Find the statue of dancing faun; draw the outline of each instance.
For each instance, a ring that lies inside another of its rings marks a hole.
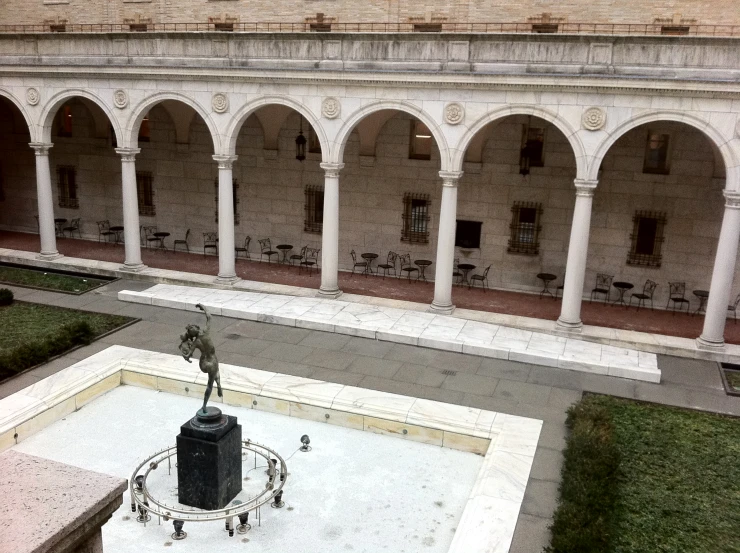
[[[197,304],[196,307],[202,310],[206,317],[206,324],[205,329],[201,329],[198,325],[190,324],[186,326],[186,333],[180,336],[181,342],[179,349],[183,357],[186,361],[191,362],[191,357],[195,350],[200,350],[199,366],[201,371],[208,374],[208,383],[206,388],[202,410],[197,414],[207,415],[206,405],[212,392],[213,384],[215,379],[217,387],[217,392],[219,397],[223,397],[222,387],[221,389],[218,361],[215,352],[215,348],[209,333],[210,329],[211,315],[202,304]]]

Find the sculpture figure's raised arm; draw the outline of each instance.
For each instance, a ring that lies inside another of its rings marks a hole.
[[[206,326],[204,331],[205,333],[209,333],[210,329],[211,317],[211,315],[207,310],[202,304],[199,303],[195,306],[200,309],[204,312],[204,313],[206,317]]]

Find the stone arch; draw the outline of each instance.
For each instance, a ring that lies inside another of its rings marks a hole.
[[[445,136],[439,123],[425,111],[421,107],[405,101],[383,100],[373,102],[363,106],[348,117],[336,136],[330,162],[342,163],[345,147],[349,137],[361,120],[373,113],[383,110],[397,110],[416,117],[428,127],[434,138],[440,153],[440,170],[445,171],[450,170],[450,150]]]
[[[736,156],[729,144],[730,141],[704,119],[684,112],[669,110],[660,110],[646,113],[642,113],[620,124],[598,145],[593,156],[593,161],[589,168],[588,178],[594,180],[598,179],[598,170],[606,154],[615,143],[630,130],[642,125],[658,121],[666,121],[686,124],[698,130],[708,138],[713,145],[717,147],[725,164],[725,169],[727,177],[727,189],[740,186],[739,182],[730,187],[731,175],[738,164]]]
[[[322,153],[322,161],[326,161],[330,150],[330,144],[327,138],[325,130],[320,124],[316,116],[303,104],[285,96],[274,95],[261,97],[246,104],[237,111],[226,129],[224,144],[224,155],[235,155],[237,139],[242,126],[248,117],[261,107],[273,104],[277,104],[291,108],[303,116],[313,128],[321,145]]]
[[[111,109],[100,96],[84,89],[67,89],[58,93],[51,97],[44,107],[39,122],[39,129],[41,142],[50,143],[53,120],[60,106],[66,101],[72,98],[77,97],[85,98],[101,109],[106,115],[113,129],[119,144],[121,144],[123,136],[119,121]]]
[[[193,98],[184,94],[176,92],[160,92],[149,96],[140,102],[132,109],[130,117],[126,125],[125,130],[127,141],[119,144],[125,145],[134,148],[138,147],[138,135],[140,126],[143,119],[150,109],[164,100],[171,100],[180,102],[194,109],[201,117],[209,130],[213,141],[214,153],[219,153],[221,145],[221,136],[217,126],[206,109]]]
[[[31,118],[24,108],[22,104],[11,92],[4,88],[0,88],[0,96],[8,100],[19,110],[23,117],[26,123],[32,142],[36,139],[34,131],[34,126]]]
[[[548,121],[561,131],[571,146],[576,162],[576,178],[586,178],[588,165],[586,152],[584,146],[577,133],[570,123],[553,112],[537,106],[512,104],[504,106],[488,113],[482,117],[472,125],[459,141],[458,146],[452,153],[451,170],[461,172],[466,151],[477,134],[489,123],[514,115],[531,115]]]

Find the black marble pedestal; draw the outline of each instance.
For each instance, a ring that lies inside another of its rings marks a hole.
[[[236,417],[222,415],[215,419],[211,416],[209,421],[200,420],[197,416],[181,426],[181,433],[176,437],[177,450],[178,490],[179,502],[185,505],[210,510],[224,508],[242,489],[241,438],[241,426],[237,424]]]

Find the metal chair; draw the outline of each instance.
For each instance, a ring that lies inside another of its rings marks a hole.
[[[402,274],[406,273],[409,283],[411,278],[411,274],[415,272],[418,276],[419,269],[411,264],[411,257],[410,253],[403,255],[399,255],[398,260],[401,268],[400,270]]]
[[[187,229],[184,239],[178,239],[174,240],[173,247],[173,252],[175,252],[178,245],[184,245],[187,252],[189,253],[189,245],[188,241],[191,230]]]
[[[590,301],[593,301],[595,295],[604,295],[604,303],[608,302],[610,294],[613,277],[613,275],[609,275],[601,273],[596,274],[596,285],[594,289],[592,289],[590,297]]]
[[[377,266],[377,270],[383,269],[383,280],[387,275],[389,270],[393,270],[394,276],[397,276],[396,265],[398,254],[389,250],[386,263],[378,264]]]
[[[305,247],[304,259],[300,262],[299,267],[299,275],[304,267],[308,270],[310,276],[313,269],[318,269],[318,255],[321,249],[317,249],[309,247]]]
[[[453,284],[458,283],[456,284],[460,284],[462,280],[463,275],[461,271],[460,271],[458,267],[459,263],[459,258],[454,258],[453,265],[453,270],[452,274],[453,280]]]
[[[68,231],[71,239],[75,230],[78,234],[78,238],[82,239],[81,238],[80,226],[81,218],[77,217],[72,219],[70,225],[62,228],[62,233],[63,237]]]
[[[157,232],[157,226],[145,226],[143,227],[145,234],[145,245],[147,248],[152,247],[159,247],[162,243],[159,237],[153,235]]]
[[[677,304],[682,311],[684,303],[686,306],[686,312],[689,312],[690,303],[688,299],[685,298],[685,282],[669,282],[669,297],[666,309],[672,304],[673,306],[673,314],[675,314]]]
[[[651,304],[651,311],[653,308],[653,299],[654,291],[657,286],[657,283],[649,279],[645,282],[642,293],[633,293],[630,298],[630,302],[628,307],[632,305],[632,300],[636,298],[638,299],[637,311],[639,311],[641,305],[644,306],[646,301],[649,300]]]
[[[482,287],[484,291],[488,288],[488,283],[487,276],[490,269],[492,265],[489,265],[482,274],[475,274],[469,277],[469,290],[473,286],[475,281],[480,281]]]
[[[203,232],[203,239],[204,243],[203,248],[203,253],[205,256],[209,249],[213,249],[216,255],[218,252],[218,232]]]
[[[728,310],[732,312],[733,314],[734,324],[736,324],[737,320],[736,315],[738,304],[740,304],[740,295],[739,293],[735,299],[733,304],[728,305]]]
[[[243,253],[247,259],[251,259],[249,252],[249,247],[251,240],[251,236],[246,236],[243,247],[237,246],[235,248],[235,257],[239,257],[239,253]]]
[[[367,269],[368,263],[365,261],[358,262],[356,258],[356,254],[353,248],[350,253],[353,261],[353,267],[352,274],[354,275],[356,268],[360,267],[367,278]]]
[[[262,239],[257,241],[261,244],[260,245],[261,252],[260,261],[264,255],[268,255],[268,263],[270,263],[272,255],[278,255],[279,257],[279,253],[277,250],[273,250],[271,246],[270,238]]]
[[[296,262],[297,262],[299,266],[299,271],[300,269],[300,264],[301,262],[305,257],[307,246],[303,246],[301,249],[299,254],[293,254],[289,256],[289,261],[291,266],[293,266],[295,261]]]
[[[99,229],[99,241],[100,243],[103,237],[107,243],[111,237],[115,237],[115,232],[110,231],[110,225],[108,220],[104,220],[102,221],[98,221],[96,222]]]

